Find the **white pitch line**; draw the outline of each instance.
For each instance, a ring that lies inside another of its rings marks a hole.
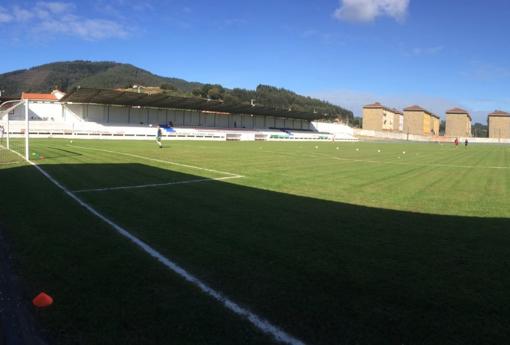
[[[167,268],[198,288],[204,293],[220,303],[227,309],[250,322],[256,328],[262,332],[273,337],[278,342],[291,345],[305,345],[305,343],[264,319],[258,315],[243,307],[227,297],[219,291],[212,288],[195,276],[177,264],[160,253],[155,249],[131,233],[102,214],[87,203],[82,200],[59,182],[43,169],[32,161],[27,161],[43,175],[66,194],[81,206],[95,216],[109,225],[121,235],[128,239],[145,252],[157,260]],[[19,153],[12,151],[19,156],[24,159]]]
[[[322,156],[337,160],[344,161],[362,162],[366,163],[381,164],[385,164],[407,166],[412,166],[435,167],[457,168],[461,168],[488,169],[510,169],[510,167],[502,166],[482,166],[460,165],[449,164],[433,163],[405,163],[397,162],[381,161],[371,160],[351,159],[332,156],[324,154],[321,154]]]
[[[315,154],[306,154],[298,153],[302,158],[303,156],[315,158],[317,156],[329,158],[334,160],[356,162],[360,163],[381,164],[393,165],[408,166],[438,167],[453,168],[462,168],[485,169],[510,169],[510,166],[483,166],[461,165],[448,164],[436,163],[412,163],[384,161],[366,159],[346,158],[328,155],[329,154],[320,153],[316,152]],[[286,153],[287,152],[272,151],[266,150],[263,152],[270,153],[274,153],[293,157],[297,157],[298,154]],[[419,157],[423,157],[426,155],[422,155]]]
[[[130,153],[114,151],[102,149],[72,145],[66,145],[68,146],[88,150],[92,150],[96,151],[109,153],[123,155],[127,156],[161,163],[174,165],[184,167],[205,171],[223,174],[233,176],[240,177],[244,177],[238,174],[211,169],[190,165],[171,161],[152,158]]]
[[[243,178],[240,176],[226,176],[228,177],[212,178],[194,179],[192,180],[176,181],[164,183],[158,183],[139,185],[122,186],[91,189],[73,190],[72,193],[100,192],[120,190],[136,189],[147,188],[159,187],[184,184],[200,183],[214,181],[221,181],[230,179],[234,179]]]

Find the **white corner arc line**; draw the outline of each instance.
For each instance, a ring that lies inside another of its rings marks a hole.
[[[264,319],[246,308],[241,306],[218,291],[212,288],[177,264],[166,257],[137,237],[96,210],[73,193],[64,186],[43,169],[32,161],[27,161],[50,181],[81,206],[95,216],[109,225],[121,235],[127,238],[145,252],[157,260],[166,267],[190,283],[197,287],[204,293],[220,303],[227,309],[250,322],[256,328],[262,332],[273,337],[278,342],[291,345],[305,345],[305,343]],[[15,153],[22,157],[19,153]]]
[[[178,166],[184,167],[211,172],[228,175],[232,176],[243,177],[242,175],[237,174],[213,169],[205,168],[187,164],[180,163],[159,159],[152,158],[130,153],[116,151],[94,148],[75,145],[67,145],[67,146],[79,148],[83,149],[109,153],[123,155],[131,157],[138,158],[150,161]]]
[[[212,178],[194,179],[192,180],[176,181],[164,183],[158,183],[139,185],[124,186],[110,187],[90,189],[73,190],[72,193],[102,192],[109,191],[134,189],[151,188],[161,187],[174,185],[189,184],[200,183],[214,181],[221,181],[225,180],[242,178],[242,176],[226,176],[228,177]]]

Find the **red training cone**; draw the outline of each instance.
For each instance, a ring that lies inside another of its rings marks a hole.
[[[33,302],[33,305],[39,308],[43,308],[51,306],[53,303],[53,298],[45,293],[43,292],[42,292],[34,298],[32,302]]]

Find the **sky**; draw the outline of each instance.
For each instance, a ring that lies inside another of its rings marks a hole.
[[[0,0],[0,34],[2,45],[0,73],[26,68],[50,62],[72,60],[115,61],[129,63],[163,76],[183,78],[187,80],[222,84],[227,87],[255,88],[259,83],[282,87],[345,107],[360,116],[362,105],[378,101],[388,106],[402,108],[416,103],[438,114],[443,118],[446,110],[458,106],[471,111],[475,121],[485,123],[487,113],[496,109],[510,110],[510,53],[508,22],[510,15],[510,0],[332,0],[298,1],[277,0],[239,1],[174,0],[162,1],[149,0],[29,1]]]

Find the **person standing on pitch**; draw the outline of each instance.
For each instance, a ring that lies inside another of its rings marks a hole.
[[[456,147],[458,146],[459,142],[458,138],[455,138],[454,143]]]
[[[159,146],[159,148],[162,148],[162,141],[161,143],[162,131],[160,125],[158,125],[156,139],[156,141]]]
[[[467,148],[468,144],[468,140],[466,137],[465,142],[465,148]]]

